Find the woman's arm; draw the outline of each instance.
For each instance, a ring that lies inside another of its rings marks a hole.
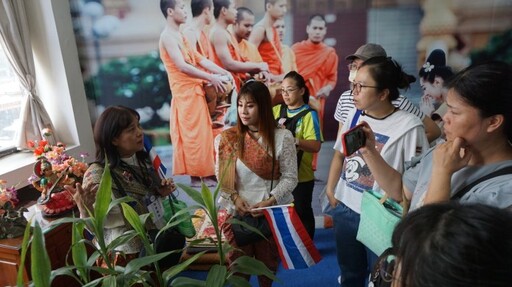
[[[297,158],[295,146],[294,139],[290,131],[283,130],[285,134],[282,141],[281,145],[281,152],[278,156],[279,165],[281,176],[278,183],[271,192],[271,194],[275,199],[275,204],[287,204],[289,199],[292,198],[291,194],[298,182],[297,167]]]
[[[457,138],[453,141],[450,141],[437,145],[434,151],[433,158],[432,174],[431,179],[424,202],[424,204],[447,201],[451,198],[451,178],[454,173],[466,166],[471,158],[471,152],[462,138]]]
[[[338,203],[338,201],[335,197],[335,191],[336,185],[341,175],[343,166],[344,158],[344,154],[337,150],[335,150],[333,156],[328,174],[328,178],[326,186],[326,194],[330,203],[331,207],[335,207]]]
[[[402,179],[402,175],[387,163],[376,148],[375,135],[367,123],[363,122],[364,125],[363,130],[365,131],[366,139],[365,146],[359,149],[365,162],[368,166],[375,180],[383,190],[385,190],[388,196],[399,202],[402,201],[402,194],[404,190]]]

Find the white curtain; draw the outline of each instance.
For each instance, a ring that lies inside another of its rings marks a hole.
[[[36,81],[34,63],[26,13],[24,0],[0,0],[0,43],[6,53],[8,59],[19,79],[25,96],[22,103],[19,132],[16,141],[16,145],[21,148],[27,148],[27,142],[30,140],[36,140],[43,139],[41,132],[42,129],[49,128],[53,131],[53,126],[49,117],[40,99],[37,95],[35,87]],[[51,137],[45,137],[53,144],[57,141],[53,132]]]

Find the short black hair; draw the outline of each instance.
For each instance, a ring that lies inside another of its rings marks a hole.
[[[230,0],[213,0],[214,11],[214,15],[215,19],[219,19],[218,18],[222,9],[223,8],[224,8],[228,9],[231,2]]]
[[[175,9],[176,3],[176,1],[174,0],[161,0],[160,3],[160,8],[162,13],[165,18],[167,18],[167,9]]]
[[[204,10],[205,9],[209,7],[212,8],[213,4],[212,0],[191,0],[191,11],[192,17],[196,17],[200,15]]]
[[[244,19],[243,15],[245,14],[254,15],[253,11],[250,9],[246,7],[238,7],[237,10],[237,14],[236,23],[238,23]]]

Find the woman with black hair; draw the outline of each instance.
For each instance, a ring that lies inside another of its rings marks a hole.
[[[483,203],[501,208],[512,208],[512,67],[508,64],[500,62],[491,62],[471,66],[454,75],[447,85],[448,91],[446,101],[448,109],[443,118],[446,142],[438,145],[422,156],[412,159],[411,166],[402,174],[384,161],[378,150],[374,148],[375,143],[371,126],[364,128],[368,139],[365,146],[359,150],[379,185],[395,200],[401,201],[403,192],[411,201],[411,211],[425,204],[452,200],[458,200],[464,203]]]
[[[387,57],[373,57],[362,63],[352,84],[352,92],[355,106],[348,112],[347,123],[351,123],[342,126],[341,135],[362,122],[377,132],[366,137],[366,142],[372,142],[376,151],[386,163],[392,166],[399,171],[405,170],[406,161],[413,157],[421,154],[427,150],[429,146],[421,120],[412,114],[396,108],[391,102],[399,96],[399,89],[408,88],[410,83],[416,80],[413,76],[406,74],[395,60]],[[367,278],[371,267],[377,256],[356,239],[360,218],[362,196],[363,192],[370,189],[376,192],[384,193],[388,190],[380,186],[359,151],[352,154],[347,153],[339,137],[334,147],[335,151],[331,165],[326,191],[330,204],[333,209],[330,214],[333,219],[336,239],[337,257],[341,273],[340,286],[363,286]]]
[[[250,80],[243,85],[237,98],[237,104],[238,118],[236,126],[226,130],[215,138],[215,148],[217,156],[216,165],[216,174],[220,184],[220,192],[219,204],[231,215],[259,217],[264,215],[261,210],[257,211],[252,209],[277,205],[288,204],[293,201],[292,191],[297,183],[297,172],[296,151],[293,137],[289,131],[284,129],[278,129],[272,114],[270,92],[266,85],[258,81]],[[250,256],[262,261],[273,273],[277,272],[278,262],[278,255],[277,246],[273,238],[239,245],[230,223],[226,223],[224,231],[228,242],[236,248],[227,254],[228,265],[243,255]],[[260,286],[272,286],[272,280],[261,274],[258,278]]]
[[[308,105],[310,94],[303,77],[294,70],[286,74],[282,82],[281,87],[284,103],[274,106],[273,111],[274,116],[278,122],[279,127],[289,129],[295,138],[295,144],[297,151],[298,175],[298,182],[297,186],[293,191],[295,209],[307,231],[311,238],[313,239],[315,231],[315,221],[312,206],[312,201],[314,186],[313,154],[319,152],[323,138],[321,131],[318,113]]]
[[[374,268],[371,279],[375,287],[382,286],[405,287],[429,287],[433,286],[454,287],[501,287],[510,286],[510,275],[512,271],[512,212],[481,204],[474,204],[462,205],[456,202],[426,205],[410,213],[395,228],[392,239],[392,247],[382,254]]]
[[[139,123],[140,117],[135,110],[122,106],[113,106],[107,108],[96,121],[94,128],[94,138],[96,146],[96,160],[89,167],[85,173],[82,185],[77,184],[76,191],[71,187],[66,187],[73,192],[82,217],[89,217],[87,210],[92,211],[96,193],[101,181],[106,161],[108,160],[112,181],[112,199],[129,196],[135,200],[129,203],[139,215],[150,213],[147,204],[147,199],[159,196],[167,196],[176,189],[172,178],[161,179],[151,164],[149,155],[144,149],[144,137],[142,128]],[[110,211],[105,219],[104,232],[105,244],[109,244],[131,228],[122,213],[120,206],[116,205]],[[114,264],[123,266],[129,261],[138,257],[143,247],[140,239],[136,237],[117,248],[115,254],[111,254],[111,260]],[[166,242],[172,250],[183,248],[184,244],[184,237],[180,235],[172,242]],[[165,261],[166,267],[178,263],[179,257],[175,255]],[[149,231],[158,228],[152,220],[147,220],[145,228]],[[99,258],[99,265],[105,263],[103,259]]]

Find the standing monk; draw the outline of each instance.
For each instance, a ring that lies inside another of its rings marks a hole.
[[[233,33],[238,43],[240,51],[241,56],[245,61],[256,62],[264,62],[256,46],[250,42],[248,40],[253,28],[255,21],[255,17],[252,11],[245,7],[238,7],[237,10],[237,15],[235,24],[232,27]]]
[[[199,53],[211,61],[213,51],[209,40],[206,31],[209,26],[213,21],[213,4],[212,0],[191,0],[191,11],[193,19],[190,23],[184,25],[182,31],[190,46],[195,48]]]
[[[270,72],[272,75],[272,80],[278,82],[282,81],[284,74],[281,57],[282,51],[281,42],[274,26],[275,21],[284,17],[287,10],[287,0],[265,0],[265,12],[264,16],[255,26],[248,40],[258,47],[260,54],[265,62],[268,63]]]
[[[292,48],[295,53],[298,70],[304,78],[312,96],[319,101],[317,108],[319,114],[321,126],[323,127],[323,121],[325,104],[325,100],[336,85],[337,77],[338,57],[334,48],[327,46],[323,41],[327,32],[325,19],[319,15],[313,15],[310,19],[306,29],[308,39],[300,42],[293,45]]]
[[[286,28],[284,19],[279,19],[275,21],[274,26],[278,34],[279,38],[281,42],[282,50],[282,64],[283,70],[285,74],[291,71],[298,71],[298,69],[296,63],[296,58],[295,54],[291,48],[283,43],[285,35]]]
[[[246,73],[253,74],[268,71],[268,66],[266,63],[244,62],[240,54],[240,50],[236,38],[231,34],[227,28],[230,24],[235,24],[237,15],[237,11],[233,0],[214,0],[214,16],[216,21],[210,32],[210,40],[212,44],[214,52],[214,58],[216,63],[232,73],[238,91],[240,89],[241,83],[246,78]]]
[[[173,175],[191,175],[191,186],[199,186],[201,178],[214,176],[214,157],[213,136],[211,127],[212,123],[208,113],[203,86],[205,82],[214,86],[217,91],[224,92],[224,88],[221,75],[230,75],[227,71],[219,67],[202,56],[189,46],[186,40],[179,31],[180,25],[186,22],[187,15],[183,0],[161,0],[159,5],[166,20],[166,25],[160,36],[159,47],[161,59],[165,66],[172,94],[170,118],[170,132],[173,148]],[[209,179],[205,180],[207,184],[214,184]],[[199,64],[204,70],[196,68]]]

